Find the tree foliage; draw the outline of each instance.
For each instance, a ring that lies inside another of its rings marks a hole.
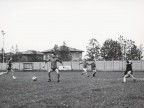
[[[104,43],[101,49],[101,57],[105,60],[120,60],[122,57],[121,47],[119,42],[117,41],[115,41],[111,39],[107,39]]]
[[[71,59],[71,57],[69,49],[66,44],[67,43],[63,42],[63,45],[59,47],[57,46],[59,45],[55,45],[52,52],[53,53],[59,58],[63,61],[70,61]]]
[[[0,62],[3,62],[3,52],[4,54],[4,63],[6,61],[6,57],[5,52],[3,48],[1,48],[0,53]]]
[[[17,44],[15,48],[12,46],[10,50],[10,55],[9,53],[8,57],[11,56],[12,57],[14,62],[18,62],[21,61],[22,54],[21,53],[18,48],[18,46]]]
[[[141,58],[141,53],[139,49],[138,49],[136,45],[134,45],[127,51],[126,56],[128,60],[140,60]]]
[[[57,44],[55,44],[52,52],[53,53],[59,58],[60,56],[60,52],[59,48]]]
[[[135,44],[135,41],[134,41],[130,39],[124,39],[123,35],[122,37],[121,35],[118,39],[120,43],[122,51],[123,57],[123,61],[124,59],[135,60],[140,60],[142,57],[142,49],[140,48],[139,50]]]
[[[89,58],[89,60],[98,59],[100,58],[100,45],[98,41],[94,38],[92,38],[91,40],[90,38],[88,45],[86,46],[87,50],[87,54],[86,54]]]
[[[71,59],[70,52],[68,47],[67,47],[65,42],[64,41],[62,46],[60,46],[60,56],[61,60],[66,61],[72,60]]]

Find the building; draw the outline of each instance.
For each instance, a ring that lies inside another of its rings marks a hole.
[[[43,61],[43,53],[39,52],[40,51],[30,50],[26,50],[28,51],[21,52],[21,56],[20,61],[23,62],[38,62]]]
[[[82,53],[85,51],[79,50],[75,48],[68,47],[71,57],[71,60],[74,61],[82,60]],[[50,58],[50,54],[54,51],[54,48],[50,49],[47,50],[42,52],[43,54],[44,52],[44,60]],[[61,47],[58,47],[58,51],[60,48]]]

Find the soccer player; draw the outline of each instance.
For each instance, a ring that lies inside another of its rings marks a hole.
[[[93,77],[95,77],[97,70],[96,72],[96,67],[95,60],[90,64],[91,66],[91,70],[93,73]]]
[[[61,61],[57,58],[56,58],[55,54],[51,54],[51,58],[50,59],[45,61],[45,63],[43,67],[44,68],[46,63],[49,62],[51,63],[51,68],[52,69],[48,70],[48,82],[52,81],[51,80],[51,72],[55,71],[57,74],[57,82],[60,82],[60,75],[59,71],[57,67],[57,62],[60,62],[62,65],[62,61]]]
[[[89,76],[87,72],[87,66],[89,65],[86,58],[85,59],[84,57],[83,62],[79,63],[80,64],[78,65],[83,64],[83,72],[80,74],[83,75],[85,73],[87,76],[88,78]]]
[[[126,70],[124,74],[123,80],[124,84],[126,82],[126,78],[131,77],[132,77],[133,81],[137,81],[136,80],[132,74],[133,74],[132,66],[132,62],[129,62],[127,59],[126,63],[127,61]]]
[[[15,75],[14,77],[14,72],[12,66],[13,65],[12,62],[12,57],[10,57],[7,63],[7,65],[6,72],[4,72],[0,73],[0,75],[4,74],[8,74],[11,70],[13,78],[14,79],[16,79]]]

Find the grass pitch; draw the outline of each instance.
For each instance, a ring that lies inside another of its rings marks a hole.
[[[122,83],[122,77],[123,73],[121,72],[97,72],[96,77],[91,77],[93,73],[89,71],[90,77],[86,77],[86,75],[81,75],[81,73],[79,72],[62,72],[60,73],[61,77],[59,83],[57,83],[57,77],[56,73],[53,72],[51,76],[52,78],[52,82],[47,82],[47,73],[45,72],[16,72],[16,75],[17,79],[13,81],[11,73],[7,75],[4,75],[0,76],[0,108],[55,108],[143,108],[144,106],[144,82],[143,77],[144,79],[144,73],[142,72],[134,72],[134,76],[139,79],[135,82],[131,81],[133,80],[128,78],[126,83]],[[38,80],[36,81],[32,81],[32,77],[33,75],[37,76]]]

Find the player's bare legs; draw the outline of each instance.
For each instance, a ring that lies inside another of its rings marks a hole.
[[[51,80],[51,74],[52,70],[51,68],[48,72],[48,82],[52,81]]]
[[[130,73],[130,77],[132,77],[133,81],[136,81],[136,78],[131,74]]]
[[[14,77],[14,72],[12,68],[11,70],[13,78],[14,79],[16,79],[15,75]]]
[[[126,82],[126,78],[128,77],[132,77],[133,81],[136,81],[135,77],[131,74],[131,71],[129,71],[123,78],[123,82]]]
[[[96,70],[93,70],[93,76],[94,78],[96,74]]]
[[[57,69],[55,70],[57,74],[57,82],[60,82],[60,77],[59,70]]]
[[[0,75],[7,74],[7,72],[1,72]]]
[[[83,68],[84,72],[82,73],[85,73],[87,76],[88,78],[89,76],[87,72],[87,68]]]
[[[126,78],[130,76],[127,74],[123,77],[123,82],[125,83],[126,82]]]

